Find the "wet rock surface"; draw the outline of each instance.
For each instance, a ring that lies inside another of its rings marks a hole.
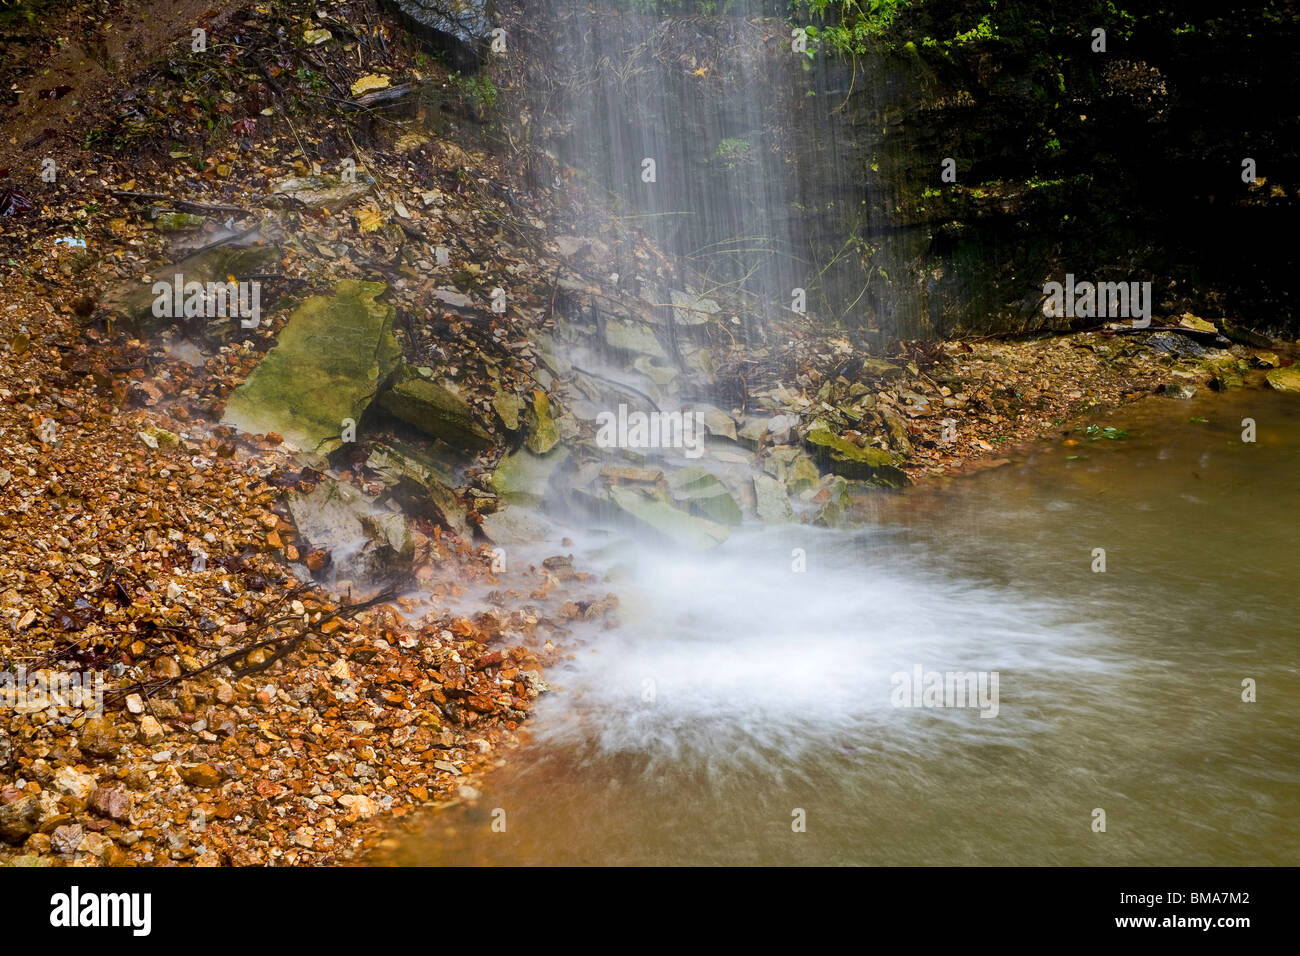
[[[393,308],[376,301],[384,291],[384,284],[346,280],[338,285],[333,295],[312,297],[298,308],[281,331],[276,344],[227,402],[222,422],[252,433],[275,433],[305,451],[324,455],[338,447],[349,421],[355,428],[379,389],[397,367],[401,352],[392,334]]]
[[[0,858],[25,864],[334,864],[378,840],[378,827],[427,806],[475,798],[474,776],[503,759],[574,634],[613,624],[618,600],[566,556],[549,519],[563,514],[693,549],[716,548],[747,523],[848,526],[863,520],[873,497],[907,483],[1007,461],[1021,442],[1093,424],[1105,407],[1161,389],[1291,383],[1295,347],[1216,316],[1204,327],[1141,335],[1104,328],[1034,341],[900,341],[830,332],[817,315],[798,316],[677,271],[646,236],[583,210],[584,195],[561,175],[538,177],[484,146],[465,125],[444,136],[409,115],[348,128],[357,144],[335,137],[336,113],[280,128],[268,86],[240,136],[211,148],[203,175],[167,149],[92,158],[110,191],[97,211],[61,184],[48,191],[54,221],[0,236],[4,252],[32,270],[5,281],[10,307],[0,314],[0,491],[11,532],[0,555],[0,613],[7,655],[109,674],[105,715],[0,713]],[[193,329],[171,321],[150,337],[118,320],[127,313],[99,290],[144,288],[168,269],[172,262],[203,276],[266,277],[265,320],[258,328]],[[185,232],[197,243],[257,225],[260,244],[188,260],[137,198],[145,183],[221,209]],[[417,68],[408,49],[361,38],[362,69],[309,5],[292,9],[324,47],[327,79],[344,91],[379,73],[397,79]],[[252,9],[241,29],[287,63],[275,81],[315,104],[298,37],[281,41],[279,19]],[[32,253],[83,215],[95,254]],[[312,167],[305,145],[331,163],[361,147],[358,189]],[[142,88],[131,95],[178,129],[194,125],[182,102]],[[601,440],[602,414],[619,416],[630,426]],[[436,123],[464,122],[453,102]],[[493,311],[495,289],[508,291],[506,312]]]

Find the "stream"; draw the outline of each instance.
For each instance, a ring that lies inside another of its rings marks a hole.
[[[426,815],[382,860],[402,864],[1202,864],[1291,864],[1300,848],[1300,753],[1296,753],[1295,546],[1300,525],[1293,503],[1300,456],[1300,408],[1289,395],[1239,391],[1184,402],[1155,398],[1113,412],[1104,422],[1129,432],[1122,440],[1047,441],[1009,454],[1013,463],[969,477],[880,496],[872,523],[852,532],[801,527],[742,530],[715,551],[695,553],[657,549],[629,535],[576,537],[575,564],[602,572],[622,601],[618,628],[588,635],[568,664],[553,668],[525,744],[483,781],[480,799]],[[920,671],[997,673],[995,706],[898,706],[900,677]],[[1246,416],[1257,421],[1257,441],[1241,441]],[[1257,701],[1243,702],[1245,678],[1255,681]],[[1094,571],[1097,548],[1105,549],[1106,570]]]

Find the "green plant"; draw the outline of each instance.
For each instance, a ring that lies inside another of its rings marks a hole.
[[[1076,431],[1082,432],[1087,440],[1094,441],[1102,439],[1113,440],[1124,439],[1128,437],[1127,431],[1109,426],[1100,426],[1096,424],[1091,424],[1083,428],[1076,429]]]
[[[296,77],[300,82],[306,84],[312,91],[318,91],[326,86],[326,82],[324,77],[317,75],[311,70],[305,67],[300,67],[296,72]]]
[[[802,10],[821,21],[821,25],[806,25],[805,29],[809,40],[809,56],[817,49],[842,54],[862,54],[866,52],[869,41],[883,35],[888,29],[899,9],[908,5],[912,0],[794,0],[795,12]]]
[[[485,75],[464,76],[458,72],[451,72],[448,77],[448,81],[452,88],[471,99],[475,106],[476,111],[481,114],[486,113],[494,107],[498,97],[499,91],[490,77]]]
[[[726,138],[721,140],[715,150],[715,154],[725,167],[729,169],[752,162],[751,155],[751,146],[748,140],[740,138]]]

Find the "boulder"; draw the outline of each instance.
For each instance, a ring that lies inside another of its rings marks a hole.
[[[492,402],[493,407],[505,428],[512,432],[517,431],[520,426],[520,419],[526,407],[524,400],[519,396],[499,390],[494,396]]]
[[[1285,367],[1273,369],[1266,373],[1267,384],[1273,389],[1284,392],[1300,392],[1300,365],[1293,365]]]
[[[0,839],[12,844],[19,844],[36,831],[42,815],[40,804],[36,796],[28,795],[13,802],[0,805]]]
[[[548,496],[551,478],[557,468],[567,460],[570,451],[561,445],[545,455],[537,455],[525,448],[521,448],[502,459],[492,477],[491,484],[496,493],[506,502],[538,504]]]
[[[1225,391],[1231,388],[1240,388],[1245,386],[1244,377],[1234,358],[1229,356],[1213,360],[1206,364],[1211,376],[1210,386],[1219,391]]]
[[[511,545],[538,542],[546,539],[549,533],[546,525],[527,510],[517,507],[506,507],[496,512],[484,516],[481,526],[483,533],[492,543],[500,545]]]
[[[906,458],[912,456],[913,448],[906,423],[900,415],[888,408],[882,408],[879,413],[885,425],[889,438],[889,442],[893,451]]]
[[[248,432],[275,432],[301,449],[325,455],[339,447],[345,419],[359,422],[382,382],[396,369],[401,353],[392,332],[394,309],[375,300],[387,287],[382,283],[347,280],[339,282],[333,296],[311,296],[295,311],[281,332],[277,344],[229,398],[222,422]]]
[[[668,481],[670,496],[676,501],[685,503],[693,514],[725,525],[734,526],[741,524],[743,517],[741,509],[730,492],[717,477],[703,468],[691,466],[672,473]]]
[[[493,26],[488,14],[488,0],[385,0],[385,6],[396,14],[403,27],[432,49],[446,54],[452,68],[463,73],[475,73],[486,55],[487,41]]]
[[[702,414],[705,427],[710,435],[722,437],[735,441],[737,440],[736,424],[734,419],[721,409],[714,405],[703,403],[695,403],[689,406],[688,410]]]
[[[677,326],[689,328],[706,324],[721,308],[716,300],[700,297],[677,290],[670,290],[671,301],[674,306],[673,318]]]
[[[182,282],[225,283],[231,275],[236,279],[269,271],[280,259],[280,250],[276,245],[232,242],[198,252],[169,265],[161,266],[154,270],[150,280],[133,282],[106,295],[103,304],[107,310],[121,312],[128,327],[140,337],[152,335],[166,327],[188,322],[207,322],[213,331],[224,323],[224,330],[232,331],[238,328],[239,320],[231,318],[193,319],[154,316],[153,307],[156,297],[152,289],[155,281],[173,282],[175,275],[182,275]]]
[[[366,462],[366,466],[378,473],[388,487],[388,494],[408,512],[432,519],[447,529],[466,539],[472,537],[472,530],[466,518],[466,510],[448,482],[445,471],[432,458],[406,443],[395,442],[391,444],[375,444]]]
[[[413,426],[426,435],[442,440],[454,448],[470,451],[482,450],[492,445],[492,438],[475,420],[469,406],[458,396],[432,380],[432,369],[402,365],[398,370],[389,389],[381,394],[378,400],[379,406],[393,416]]]
[[[543,455],[550,451],[560,440],[559,430],[552,416],[549,398],[544,391],[537,389],[534,393],[534,400],[527,422],[528,426],[527,447],[536,454]]]
[[[706,550],[716,547],[728,538],[730,533],[726,526],[720,523],[691,515],[679,510],[654,492],[646,492],[618,486],[609,488],[609,498],[624,514],[632,518],[640,526],[681,546],[697,550]]]
[[[310,492],[290,491],[287,500],[289,510],[299,533],[313,549],[324,549],[332,555],[334,566],[352,568],[369,579],[382,578],[407,571],[414,555],[414,539],[404,517],[399,513],[383,510],[376,502],[351,485],[324,479]]]
[[[767,475],[755,475],[753,479],[757,515],[764,524],[785,524],[794,520],[794,515],[790,505],[784,485],[776,479]]]
[[[838,528],[846,525],[852,503],[849,491],[848,481],[839,476],[830,476],[827,488],[828,495],[819,507],[814,520],[816,524],[831,528]]]
[[[834,434],[824,425],[815,425],[805,438],[810,451],[823,467],[838,475],[846,478],[875,480],[885,484],[899,487],[911,483],[906,474],[896,467],[897,461],[894,455],[882,449],[871,447],[861,447],[842,437]]]
[[[1268,348],[1271,344],[1271,339],[1225,318],[1219,320],[1219,327],[1223,335],[1231,341],[1257,348]]]
[[[864,358],[861,370],[861,376],[866,379],[880,379],[891,381],[902,377],[904,373],[903,368],[886,360],[875,358]]]
[[[605,342],[609,347],[619,351],[640,354],[664,361],[668,361],[668,356],[652,328],[641,323],[610,318],[605,322]]]
[[[821,472],[810,457],[799,448],[791,446],[779,446],[771,449],[768,455],[763,461],[763,470],[769,475],[784,483],[789,494],[795,494],[818,485],[822,477]]]

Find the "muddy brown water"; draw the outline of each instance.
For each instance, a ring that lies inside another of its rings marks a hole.
[[[583,558],[606,570],[623,599],[621,626],[589,640],[570,665],[547,673],[554,689],[536,713],[528,741],[482,782],[478,800],[424,815],[377,861],[410,864],[1294,864],[1300,854],[1300,707],[1297,703],[1300,399],[1251,390],[1181,402],[1155,398],[1096,419],[1129,432],[1128,439],[1038,444],[992,472],[880,500],[873,526],[843,533],[794,528],[740,534],[707,556],[662,553],[635,541],[594,547]],[[998,672],[997,707],[899,706],[901,679],[925,672]],[[1255,420],[1257,441],[1242,442],[1244,418]],[[1095,571],[1095,549],[1105,549],[1105,572]],[[1247,678],[1255,683],[1255,702],[1242,700]]]

